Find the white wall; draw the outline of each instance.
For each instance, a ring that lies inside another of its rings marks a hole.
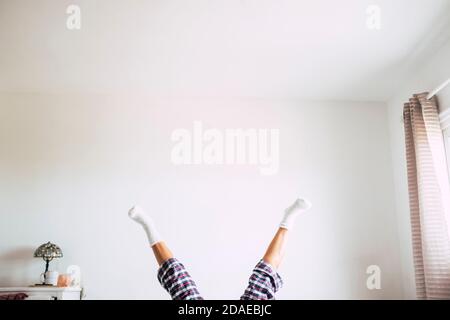
[[[392,159],[395,183],[396,207],[399,230],[399,235],[401,247],[401,257],[403,272],[403,283],[405,298],[412,299],[416,297],[415,292],[415,286],[412,250],[409,209],[408,187],[407,183],[404,129],[402,121],[403,104],[415,93],[430,91],[450,77],[450,41],[437,50],[433,55],[428,57],[425,63],[417,65],[411,69],[411,79],[401,85],[396,95],[389,100],[388,106]],[[441,112],[450,108],[450,87],[448,87],[437,95]]]
[[[401,272],[395,215],[386,105],[377,103],[330,103],[258,100],[169,100],[130,96],[2,94],[0,101],[0,285],[27,285],[36,281],[44,263],[31,257],[33,250],[43,242],[52,241],[61,246],[65,256],[51,265],[61,271],[69,264],[78,264],[82,267],[88,299],[124,298],[169,298],[156,281],[156,265],[141,229],[128,219],[126,212],[131,205],[139,203],[151,212],[167,242],[190,270],[205,297],[236,299],[242,293],[252,268],[263,253],[280,219],[282,210],[299,194],[308,196],[315,205],[310,213],[300,218],[291,238],[285,262],[280,271],[286,283],[278,298],[288,299],[317,298],[402,298]],[[255,168],[248,166],[175,166],[170,162],[171,132],[176,128],[191,128],[193,120],[201,120],[207,126],[219,128],[280,128],[280,172],[274,176],[261,176]],[[382,268],[382,290],[366,290],[366,267],[373,263]]]

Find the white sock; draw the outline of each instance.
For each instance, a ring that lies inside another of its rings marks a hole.
[[[302,198],[298,198],[293,204],[286,209],[285,208],[285,213],[283,218],[280,224],[280,228],[291,229],[293,226],[294,222],[296,218],[300,213],[305,212],[311,208],[312,206],[311,202],[307,200]]]
[[[157,243],[162,241],[160,236],[154,225],[153,221],[145,212],[142,208],[138,206],[135,206],[130,209],[128,213],[129,217],[141,225],[144,229],[147,235],[150,245],[151,246],[152,246]]]

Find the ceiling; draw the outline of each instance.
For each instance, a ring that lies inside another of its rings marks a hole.
[[[385,101],[392,95],[401,81],[411,72],[412,66],[438,45],[434,38],[441,38],[450,19],[450,0],[309,0],[160,0],[156,1],[128,0],[39,0],[0,0],[0,91],[9,92],[23,91],[44,92],[142,92],[154,96],[297,98],[335,100],[360,100]],[[81,7],[81,30],[71,31],[66,28],[66,7],[75,3]],[[371,30],[366,27],[366,9],[369,4],[377,4],[381,10],[381,30]]]

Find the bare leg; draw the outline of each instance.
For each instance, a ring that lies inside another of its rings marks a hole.
[[[288,235],[288,229],[282,228],[280,227],[276,233],[265,253],[264,258],[263,256],[263,261],[269,264],[277,270],[281,263],[285,253],[285,249],[287,241]]]
[[[283,282],[280,276],[277,272],[277,270],[283,258],[287,239],[288,229],[280,227],[269,245],[263,258],[255,267],[249,279],[248,285],[240,299],[243,300],[273,300],[277,291],[282,287]]]
[[[263,261],[269,264],[274,268],[277,269],[281,263],[284,256],[286,244],[287,240],[288,230],[292,228],[295,220],[298,215],[302,212],[304,212],[311,208],[311,203],[305,199],[299,198],[289,207],[285,211],[285,213],[279,228],[277,232],[271,242],[263,258]]]
[[[288,231],[292,228],[297,215],[308,210],[311,206],[310,202],[304,199],[299,198],[291,206],[287,208],[277,231],[265,253],[262,260],[256,265],[249,279],[248,285],[240,299],[243,300],[270,300],[275,299],[275,295],[282,286],[283,282],[277,271],[283,259],[285,251],[288,235]]]
[[[161,242],[156,243],[151,247],[158,264],[160,266],[166,261],[174,257],[172,253],[168,247],[165,243],[166,242],[161,241]]]
[[[159,266],[158,275],[158,280],[163,287],[171,296],[175,300],[201,300],[203,299],[199,292],[195,283],[186,269],[183,264],[176,259],[157,231],[152,219],[146,214],[142,208],[135,206],[128,213],[130,218],[140,224],[143,228],[148,238],[148,240]]]

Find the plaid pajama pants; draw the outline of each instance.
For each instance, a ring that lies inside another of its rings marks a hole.
[[[168,292],[171,296],[173,300],[204,300],[199,292],[195,283],[181,262],[174,258],[171,258],[163,263],[158,271],[158,279],[161,284]],[[248,285],[240,300],[273,300],[276,292],[281,288],[283,283],[281,278],[270,265],[261,260],[255,267],[249,279]]]

